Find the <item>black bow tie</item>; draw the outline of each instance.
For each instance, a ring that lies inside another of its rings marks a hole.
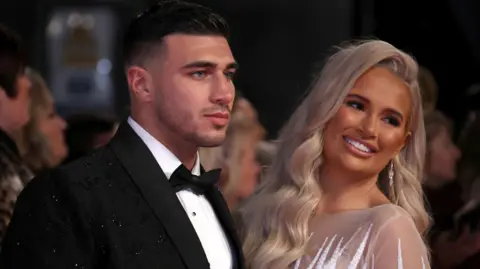
[[[203,174],[199,177],[191,174],[191,173],[184,165],[180,165],[173,173],[170,179],[170,185],[174,188],[176,192],[183,190],[188,189],[198,195],[202,195],[203,194],[214,186],[218,182],[221,170],[217,169],[202,173]]]

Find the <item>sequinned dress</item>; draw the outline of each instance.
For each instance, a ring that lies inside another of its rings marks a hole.
[[[332,214],[319,215],[313,218],[310,224],[311,235],[307,249],[307,255],[297,261],[292,268],[297,269],[430,269],[428,251],[421,236],[417,230],[411,217],[404,209],[392,204],[386,204],[363,210],[355,210]]]

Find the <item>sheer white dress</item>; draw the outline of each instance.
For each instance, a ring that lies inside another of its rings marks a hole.
[[[392,204],[387,204],[363,210],[346,211],[341,213],[320,215],[313,218],[310,225],[311,236],[307,250],[308,255],[300,259],[293,265],[293,269],[430,269],[428,251],[409,214],[402,208]]]

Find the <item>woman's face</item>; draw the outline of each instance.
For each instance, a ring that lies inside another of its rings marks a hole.
[[[461,153],[457,146],[453,142],[449,133],[446,128],[442,128],[440,132],[435,136],[433,138],[428,144],[429,150],[429,157],[427,166],[428,168],[428,175],[432,178],[438,179],[443,181],[452,180],[456,178],[456,166],[457,162],[461,156]]]
[[[51,154],[52,158],[50,162],[52,166],[58,165],[67,156],[68,152],[67,146],[65,142],[64,131],[67,125],[63,118],[62,118],[55,112],[53,101],[47,106],[49,107],[37,116],[39,116],[38,123],[38,129],[43,135],[47,139]]]
[[[387,69],[376,67],[368,71],[357,80],[344,102],[335,115],[327,124],[324,133],[324,155],[325,165],[332,169],[354,173],[363,177],[370,177],[378,175],[383,168],[397,155],[404,146],[409,135],[407,129],[407,122],[410,116],[412,104],[409,89],[405,83]]]

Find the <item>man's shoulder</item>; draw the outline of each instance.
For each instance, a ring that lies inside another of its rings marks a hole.
[[[67,163],[38,175],[28,184],[27,188],[36,189],[57,189],[57,190],[81,192],[80,190],[84,189],[87,190],[95,184],[99,184],[107,180],[106,177],[111,174],[111,170],[118,166],[119,163],[114,154],[107,148],[100,148],[83,157],[81,157],[71,162]]]
[[[97,174],[105,170],[109,170],[113,165],[118,163],[117,159],[111,150],[107,147],[103,147],[88,153],[88,154],[70,162],[64,164],[60,166],[53,170],[54,174],[59,174],[68,175],[70,178],[79,179],[86,175],[90,175]]]

